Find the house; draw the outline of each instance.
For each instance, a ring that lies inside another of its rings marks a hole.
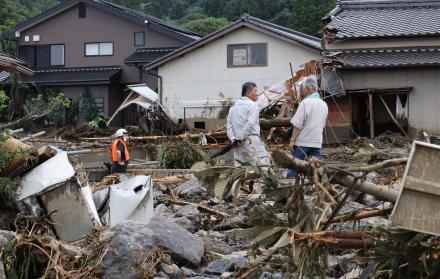
[[[17,43],[17,56],[28,63],[35,72],[33,76],[23,77],[22,82],[34,84],[40,87],[50,87],[62,90],[67,97],[75,101],[79,100],[83,92],[89,91],[92,95],[98,108],[106,115],[111,115],[126,96],[125,85],[140,83],[142,79],[149,81],[154,89],[157,77],[153,71],[149,72],[138,66],[152,61],[198,39],[198,35],[151,16],[102,0],[65,0],[56,6],[16,26],[13,32],[13,36]],[[128,111],[119,120],[113,121],[113,125],[122,125],[132,123],[134,115]]]
[[[227,114],[227,110],[232,101],[241,97],[241,87],[244,82],[251,81],[256,83],[260,92],[265,88],[291,77],[290,61],[295,72],[302,65],[311,60],[319,60],[321,48],[320,39],[246,15],[236,22],[199,40],[195,41],[176,51],[157,59],[144,67],[146,71],[155,70],[160,78],[158,86],[160,94],[161,103],[166,113],[176,122],[185,122],[190,129],[214,130],[224,125]]]
[[[363,136],[368,135],[373,136],[387,130],[408,132],[410,136],[418,136],[423,130],[440,135],[440,83],[440,0],[389,0],[385,1],[357,0],[341,0],[325,19],[326,23],[324,30],[324,49],[326,56],[341,62],[342,66],[337,71],[343,82],[347,95],[339,101],[343,105],[340,109],[346,116],[355,133]]]

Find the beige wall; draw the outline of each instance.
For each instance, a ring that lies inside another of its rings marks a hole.
[[[260,91],[265,86],[270,86],[291,76],[288,62],[292,62],[294,70],[299,69],[300,65],[313,59],[319,59],[319,52],[300,47],[272,37],[248,28],[241,28],[227,35],[171,61],[159,67],[159,73],[163,78],[163,105],[167,113],[174,119],[183,119],[183,101],[196,100],[221,100],[227,98],[239,98],[241,94],[241,87],[244,82],[249,81],[256,82]],[[244,44],[246,43],[268,43],[268,65],[264,67],[253,67],[227,68],[227,44]],[[201,111],[191,109],[192,115],[187,115],[187,118],[201,117]]]
[[[128,21],[114,15],[99,10],[91,6],[87,6],[87,18],[78,18],[78,7],[75,6],[27,30],[21,32],[19,41],[21,45],[48,44],[65,44],[65,67],[113,66],[118,65],[123,66],[123,70],[121,80],[124,83],[135,83],[139,82],[139,71],[134,67],[129,67],[124,65],[124,60],[135,51],[134,42],[134,32],[143,31],[146,27]],[[84,52],[84,44],[88,42],[114,42],[114,56],[85,57]],[[176,47],[184,45],[184,43],[156,32],[150,31],[145,34],[146,47]],[[40,42],[32,42],[32,35],[40,35]],[[30,36],[30,42],[24,43],[24,36]]]
[[[352,70],[342,72],[343,81],[346,89],[383,88],[392,88],[413,87],[412,91],[409,95],[409,131],[412,136],[420,136],[420,132],[424,130],[440,136],[440,69],[435,67],[417,68],[413,67],[411,68],[388,69]]]

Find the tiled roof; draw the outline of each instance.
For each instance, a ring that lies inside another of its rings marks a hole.
[[[333,34],[332,39],[368,38],[379,37],[402,37],[429,36],[440,35],[440,0],[415,0],[361,1],[352,1],[339,1],[336,9],[331,12],[327,18],[330,21],[324,29]]]
[[[125,59],[125,63],[128,64],[133,64],[138,63],[147,64],[165,55],[175,51],[175,50],[179,48],[141,48],[143,49],[138,49],[132,54],[127,58]]]
[[[243,21],[253,24],[257,26],[286,37],[313,47],[320,49],[321,47],[320,39],[285,27],[274,24],[270,22],[259,19],[248,15],[241,16]]]
[[[36,70],[33,76],[22,76],[21,80],[26,83],[33,83],[43,85],[49,85],[94,84],[108,84],[121,72],[121,67],[91,67],[89,68],[66,68],[54,69]]]
[[[344,67],[349,68],[373,68],[394,67],[417,66],[440,66],[440,48],[412,48],[410,49],[379,49],[367,50],[345,51],[332,54],[345,64]]]

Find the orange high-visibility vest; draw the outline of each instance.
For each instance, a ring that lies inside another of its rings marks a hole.
[[[112,162],[116,162],[117,160],[117,146],[120,141],[122,143],[124,148],[125,160],[128,161],[130,160],[130,157],[129,152],[125,143],[121,138],[118,138],[113,141],[111,149],[111,158]]]

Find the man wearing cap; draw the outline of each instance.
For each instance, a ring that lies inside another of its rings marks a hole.
[[[128,139],[128,132],[124,129],[118,129],[115,134],[115,139],[112,144],[111,149],[112,173],[126,173],[127,166],[130,159],[129,152],[126,143]]]

